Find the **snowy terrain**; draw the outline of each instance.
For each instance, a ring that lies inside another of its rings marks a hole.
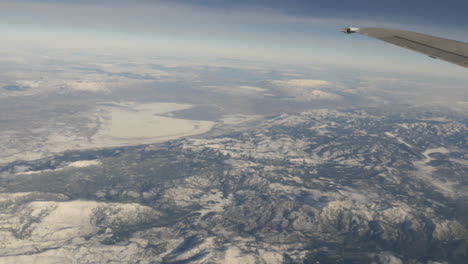
[[[53,129],[43,126],[34,130],[26,139],[21,135],[25,131],[8,131],[0,135],[0,142],[4,146],[3,151],[0,155],[0,164],[17,160],[33,160],[69,150],[90,149],[156,143],[178,138],[206,133],[214,126],[215,122],[173,118],[162,115],[171,112],[191,108],[191,105],[167,103],[140,104],[127,102],[125,103],[115,103],[99,107],[92,112],[79,115],[87,121],[81,126],[88,127],[86,130],[65,126]]]
[[[93,263],[106,261],[120,263],[418,263],[465,263],[468,246],[467,185],[467,125],[463,120],[447,115],[399,111],[384,115],[369,108],[344,111],[317,110],[294,114],[283,114],[256,121],[255,125],[210,136],[186,138],[150,145],[76,151],[32,161],[18,161],[1,167],[0,229],[3,239],[0,245],[0,263]],[[143,119],[152,118],[144,113],[157,113],[185,106],[169,105],[158,109],[155,105],[137,106],[122,105],[116,112],[117,116],[127,115],[128,107],[143,114]],[[240,115],[225,116],[226,126],[251,119]],[[143,130],[139,136],[147,136]]]

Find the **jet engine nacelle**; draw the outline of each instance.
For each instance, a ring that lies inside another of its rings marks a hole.
[[[345,28],[341,31],[348,34],[357,33],[359,30],[359,28]]]

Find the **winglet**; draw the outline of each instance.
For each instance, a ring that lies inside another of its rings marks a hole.
[[[359,30],[361,29],[357,28],[347,27],[349,28],[345,28],[340,31],[343,32],[347,34],[350,34],[359,32]]]

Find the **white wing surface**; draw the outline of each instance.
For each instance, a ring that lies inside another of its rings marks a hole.
[[[437,58],[449,62],[468,68],[468,43],[427,35],[419,33],[395,29],[379,28],[346,28],[341,31],[349,34],[353,33],[357,33],[382,40],[389,43],[415,51],[421,53],[425,54],[433,58]]]

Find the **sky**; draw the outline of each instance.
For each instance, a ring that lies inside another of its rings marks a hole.
[[[344,1],[319,0],[315,1],[299,0],[240,0],[234,1],[212,0],[179,0],[163,1],[137,0],[131,1],[111,0],[26,0],[8,1],[0,0],[0,30],[3,49],[34,47],[54,49],[79,49],[91,52],[105,52],[191,55],[243,59],[273,60],[294,63],[333,65],[383,71],[394,71],[462,78],[466,76],[466,70],[363,36],[350,36],[340,33],[340,29],[347,26],[368,27],[389,27],[411,30],[468,42],[468,17],[465,13],[468,8],[468,1],[457,1],[413,0],[409,1],[348,0]]]

